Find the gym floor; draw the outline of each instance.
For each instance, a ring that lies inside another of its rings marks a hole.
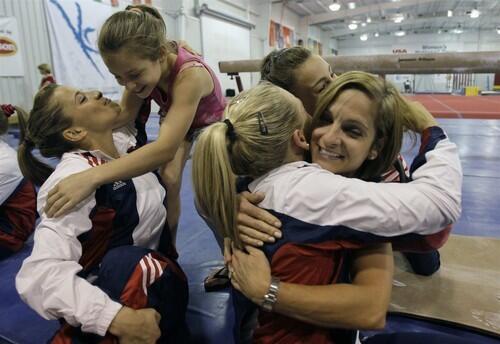
[[[453,111],[462,113],[451,118],[442,118],[438,109],[436,115],[440,124],[459,147],[464,174],[463,193],[463,211],[460,220],[454,227],[454,234],[500,238],[500,193],[495,191],[500,181],[500,139],[500,112],[494,102],[500,103],[500,98],[486,97],[481,104],[491,104],[491,111],[497,110],[497,117],[487,117],[488,112],[478,119],[468,119],[466,110],[472,108],[481,108],[468,105],[459,109],[453,105]],[[189,278],[190,300],[188,319],[195,343],[231,343],[232,310],[228,305],[229,294],[225,292],[204,293],[203,280],[212,268],[222,265],[222,257],[212,233],[197,214],[194,207],[191,183],[191,161],[188,161],[184,174],[184,180],[182,190],[182,211],[177,242],[180,257],[179,261]],[[56,321],[47,321],[39,317],[19,299],[14,286],[14,277],[22,261],[29,253],[31,247],[29,245],[14,258],[0,262],[0,343],[20,343],[25,344],[45,342],[59,325]],[[157,117],[152,117],[148,123],[148,131],[152,140],[156,138],[159,129]],[[427,95],[423,102],[434,113],[433,104],[443,102],[442,96]],[[409,161],[418,147],[407,143],[403,152]],[[7,140],[15,147],[17,140],[11,135]],[[463,97],[457,104],[469,101],[469,97]],[[454,103],[447,102],[450,109]],[[388,326],[394,327],[389,321]]]

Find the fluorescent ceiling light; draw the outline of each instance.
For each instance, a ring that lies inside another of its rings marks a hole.
[[[365,27],[367,24],[364,22],[362,22],[361,25],[363,27]]]
[[[404,36],[405,36],[406,32],[400,28],[399,30],[395,32],[395,35],[399,37]]]
[[[368,17],[367,16],[366,23],[371,23],[371,19],[372,18]]]
[[[448,10],[447,12],[447,16],[450,17],[454,16],[453,15],[453,11],[452,10]]]
[[[356,3],[354,2],[349,2],[348,4],[348,8],[351,9],[351,10],[356,8]]]
[[[500,36],[500,27],[498,27],[496,28],[497,34],[499,34]]]
[[[377,32],[375,32],[374,36],[377,37],[379,37],[379,33]]]
[[[334,0],[332,4],[328,6],[331,11],[336,11],[340,10],[341,6],[336,0]]]
[[[368,36],[367,34],[364,34],[360,35],[360,40],[362,41],[366,41],[368,40]]]
[[[397,23],[401,23],[405,18],[406,17],[402,14],[398,13],[394,18],[394,22]]]
[[[352,23],[348,25],[348,27],[350,30],[354,30],[358,28],[358,25],[356,23]]]
[[[459,34],[463,33],[463,29],[459,26],[453,30],[454,33]]]
[[[478,18],[480,15],[480,11],[476,10],[478,9],[473,9],[472,11],[471,9],[470,16],[472,18]]]

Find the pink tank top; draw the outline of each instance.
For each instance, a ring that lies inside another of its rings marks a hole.
[[[207,126],[222,119],[222,115],[225,107],[225,99],[222,93],[221,86],[217,78],[211,68],[204,62],[200,56],[191,54],[182,47],[178,47],[177,59],[168,79],[168,93],[163,92],[158,86],[154,89],[149,97],[145,99],[144,105],[141,108],[140,113],[136,121],[136,126],[138,130],[137,147],[144,145],[147,141],[147,137],[140,137],[145,135],[145,124],[149,117],[152,99],[160,106],[160,116],[165,117],[172,104],[172,96],[171,91],[175,80],[178,74],[185,69],[193,67],[204,68],[210,73],[214,87],[212,92],[200,100],[197,110],[189,131],[188,135],[192,134],[196,129],[202,128]]]

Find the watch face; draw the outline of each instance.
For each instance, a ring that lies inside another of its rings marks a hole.
[[[266,311],[271,312],[273,309],[274,305],[276,302],[279,289],[279,280],[275,278],[273,278],[270,285],[269,289],[266,295],[264,295],[264,299],[262,304],[261,307]]]

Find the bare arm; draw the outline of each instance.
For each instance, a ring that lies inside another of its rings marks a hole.
[[[279,220],[267,211],[256,206],[264,200],[264,196],[258,193],[254,194],[247,192],[240,193],[239,209],[237,217],[237,223],[241,241],[246,244],[256,247],[260,247],[265,243],[271,243],[275,242],[276,238],[281,238],[280,224]],[[414,102],[410,103],[412,111],[405,115],[406,123],[411,123],[407,126],[418,132],[423,132],[426,128],[437,125],[436,121],[433,117],[420,103]],[[386,174],[386,177],[393,177],[393,169]],[[405,160],[401,157],[403,165]]]
[[[99,186],[114,181],[125,179],[129,179],[154,170],[162,165],[167,163],[173,159],[178,148],[181,144],[191,125],[199,103],[202,97],[211,92],[213,85],[210,75],[204,68],[188,68],[178,76],[173,88],[173,102],[161,126],[157,141],[144,146],[128,155],[81,173],[70,176],[66,178],[50,191],[45,211],[48,216],[59,216],[71,209]]]
[[[125,89],[120,103],[121,111],[113,129],[121,128],[126,125],[135,120],[138,115],[144,100],[138,97],[132,93]]]
[[[392,251],[389,244],[383,244],[357,251],[352,268],[353,279],[352,284],[338,284],[318,286],[301,285],[281,282],[276,305],[274,311],[293,318],[322,327],[336,327],[362,329],[378,329],[383,327],[391,293],[393,269]],[[234,249],[230,262],[230,267],[234,272],[231,282],[235,288],[241,291],[255,303],[260,305],[269,287],[271,277],[269,265],[263,252],[257,249],[247,247],[249,254]]]

